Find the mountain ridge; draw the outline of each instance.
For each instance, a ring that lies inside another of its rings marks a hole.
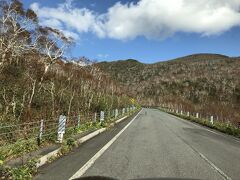
[[[219,111],[223,120],[226,116],[234,121],[240,121],[240,79],[240,57],[230,57],[218,54],[204,54],[195,54],[167,61],[150,64],[145,64],[134,60],[107,62],[102,63],[102,62],[96,64],[99,68],[111,78],[126,88],[130,95],[134,97],[144,105],[157,106],[164,104],[177,108],[181,107],[186,110],[193,111],[198,111],[206,114],[210,112],[217,115]],[[230,111],[234,115],[228,115]]]
[[[203,57],[207,58],[207,60],[211,60],[228,59],[239,59],[240,57],[240,56],[229,56],[221,54],[213,53],[195,53],[197,54],[192,54],[175,58],[163,60],[159,60],[153,63],[149,63],[141,62],[141,60],[133,59],[132,58],[128,59],[122,59],[107,61],[106,60],[98,62],[99,63],[107,63],[111,62],[112,63],[128,61],[126,62],[132,62],[139,63],[147,65],[151,65],[160,63],[165,62],[181,61],[188,60],[193,58],[197,59],[199,58],[203,60],[205,59]]]

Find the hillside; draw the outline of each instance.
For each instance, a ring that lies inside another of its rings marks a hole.
[[[196,54],[168,61],[151,64],[144,64],[134,60],[97,63],[98,67],[108,74],[111,77],[127,88],[129,93],[140,101],[144,105],[159,105],[163,104],[191,111],[198,111],[205,115],[212,114],[223,120],[240,121],[240,117],[239,112],[240,108],[240,58],[231,58],[226,56],[215,54]]]
[[[53,119],[61,114],[65,114],[71,116],[77,113],[88,114],[102,110],[108,110],[128,106],[131,104],[130,100],[117,84],[108,78],[97,68],[91,66],[92,62],[85,57],[72,59],[68,59],[64,58],[66,47],[70,47],[74,43],[73,39],[64,35],[60,30],[47,27],[40,26],[37,14],[33,11],[29,9],[25,9],[21,1],[2,1],[0,7],[4,21],[0,21],[0,27],[3,29],[0,32],[0,118],[0,124],[13,124],[30,122],[42,118],[49,119]],[[22,22],[28,22],[27,24]]]

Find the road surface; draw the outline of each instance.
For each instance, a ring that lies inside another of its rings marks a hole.
[[[207,179],[212,180],[227,179],[240,180],[240,141],[233,137],[209,129],[154,109],[143,109],[134,120],[129,119],[121,123],[108,131],[85,143],[68,155],[50,164],[40,168],[40,172],[35,179],[68,179],[82,172],[82,167],[95,155],[116,135],[122,130],[121,134],[115,140],[98,158],[94,159],[93,165],[86,168],[82,176],[102,175],[122,179],[157,177],[167,177],[190,178]],[[123,130],[129,122],[131,124]]]

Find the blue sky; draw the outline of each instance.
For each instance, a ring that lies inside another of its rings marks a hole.
[[[232,3],[227,0],[221,0],[222,4],[215,0],[198,0],[203,2],[198,4],[193,0],[189,0],[190,3],[184,4],[183,0],[168,0],[177,5],[168,4],[162,0],[149,0],[133,1],[123,0],[119,2],[118,0],[58,0],[54,1],[38,0],[22,0],[26,8],[30,7],[36,11],[42,24],[59,28],[63,30],[68,35],[73,35],[76,40],[76,44],[67,55],[76,57],[83,56],[100,61],[108,60],[107,61],[133,58],[145,63],[151,63],[163,60],[167,60],[186,55],[197,53],[215,53],[224,54],[230,56],[240,56],[240,17],[239,12],[240,2],[236,0]],[[61,12],[57,16],[55,12]],[[73,19],[70,23],[69,19]]]

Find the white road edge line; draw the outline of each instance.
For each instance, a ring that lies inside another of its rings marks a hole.
[[[181,118],[177,116],[173,115],[163,111],[160,111],[166,113],[169,115],[182,121],[184,121],[195,126],[199,128],[203,128],[205,130],[210,132],[214,134],[216,134],[223,137],[228,138],[230,138],[234,141],[238,143],[240,143],[240,140],[233,136],[225,133],[219,132],[217,131],[219,130],[214,131],[207,128],[209,127],[196,123],[198,122],[194,122],[184,119],[185,118]]]
[[[142,110],[125,126],[125,127],[115,136],[100,150],[86,163],[71,177],[68,179],[70,180],[81,177],[94,163],[111,145],[115,142],[118,138],[132,123],[138,116],[142,111]]]
[[[196,153],[204,160],[208,163],[211,168],[213,168],[213,170],[217,171],[222,177],[223,179],[228,180],[232,180],[231,177],[230,177],[227,175],[219,168],[205,156],[193,147],[182,138],[174,132],[172,131],[173,133],[187,145]],[[173,115],[169,114],[169,115],[179,119],[182,121],[187,121],[187,122],[199,127],[201,125],[194,124],[189,121],[183,119]]]
[[[200,157],[206,161],[212,168],[222,175],[223,178],[227,180],[233,180],[227,175],[219,168],[206,157],[201,153],[197,151],[197,152],[200,156]]]

